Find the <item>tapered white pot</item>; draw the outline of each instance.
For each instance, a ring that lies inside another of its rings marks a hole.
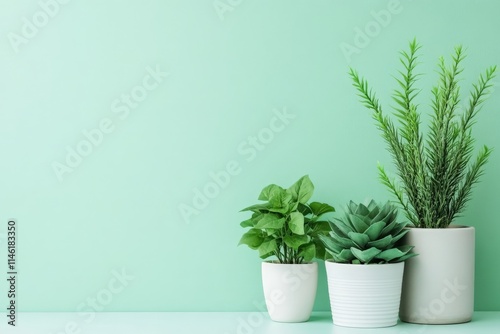
[[[404,244],[415,245],[414,252],[420,255],[407,260],[404,275],[400,313],[401,321],[424,324],[450,324],[467,322],[471,320],[474,309],[474,269],[475,247],[475,231],[473,227],[453,225],[447,228],[437,229],[411,228],[404,238]]]
[[[304,264],[282,264],[271,262],[262,262],[262,279],[264,294],[269,315],[273,321],[282,322],[303,322],[309,319],[313,308],[317,290],[318,272],[318,265],[316,262]]]
[[[389,327],[397,324],[404,266],[404,262],[387,264],[370,264],[366,265],[344,264],[327,261],[325,263],[327,272],[328,286],[333,323],[338,326],[368,328]]]

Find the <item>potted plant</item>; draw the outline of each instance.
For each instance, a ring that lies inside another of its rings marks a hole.
[[[330,223],[331,231],[329,236],[320,235],[321,240],[333,259],[325,262],[327,272],[329,293],[333,322],[339,326],[373,328],[393,326],[397,324],[404,266],[404,261],[416,255],[411,251],[413,247],[399,244],[400,239],[409,231],[404,227],[408,224],[397,222],[397,208],[389,202],[382,206],[371,200],[367,205],[350,202],[346,209],[345,216]]]
[[[392,180],[380,164],[378,168],[381,181],[397,199],[413,226],[405,237],[407,242],[414,245],[419,256],[408,261],[405,269],[400,316],[403,321],[428,324],[447,324],[471,321],[474,305],[474,227],[451,224],[463,211],[471,196],[471,189],[478,182],[492,150],[485,146],[479,149],[474,160],[474,139],[471,132],[479,111],[492,85],[492,80],[495,76],[496,66],[489,67],[472,87],[467,104],[462,108],[459,80],[465,55],[462,46],[456,47],[449,66],[441,56],[438,65],[439,82],[433,87],[428,130],[421,132],[421,108],[416,101],[421,90],[416,87],[419,44],[414,39],[409,45],[409,51],[401,52],[400,61],[403,67],[396,79],[398,88],[393,93],[394,114],[398,122],[394,123],[390,116],[383,112],[380,103],[365,79],[361,78],[355,70],[351,68],[350,75],[364,105],[369,108],[393,158],[398,180]]]
[[[328,222],[320,219],[324,214],[335,211],[333,207],[327,204],[316,202],[308,203],[313,194],[314,185],[306,174],[290,187],[286,189],[274,184],[266,186],[261,192],[258,199],[266,202],[247,207],[241,211],[252,211],[251,217],[240,224],[243,228],[250,228],[242,237],[239,243],[248,245],[251,249],[258,250],[259,256],[263,259],[273,258],[262,263],[262,280],[267,309],[271,319],[280,322],[303,322],[308,320],[311,314],[317,290],[318,264],[311,261],[315,258],[324,258],[325,252],[323,244],[319,241],[318,236],[329,233],[330,228]]]

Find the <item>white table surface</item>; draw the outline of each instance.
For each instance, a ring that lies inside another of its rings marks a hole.
[[[143,313],[135,312],[125,312],[117,313],[95,313],[93,319],[91,315],[80,315],[76,313],[21,313],[17,315],[17,327],[7,326],[7,317],[3,313],[0,325],[0,333],[43,334],[126,334],[136,333],[153,334],[159,333],[192,334],[265,334],[269,333],[278,334],[320,334],[324,333],[335,334],[410,334],[414,333],[423,334],[442,334],[446,333],[453,334],[500,333],[500,312],[475,312],[472,322],[458,325],[438,325],[430,326],[401,323],[393,327],[378,329],[356,329],[334,326],[329,312],[315,312],[308,322],[291,324],[272,322],[265,313],[253,312],[248,313],[228,312],[147,312]]]

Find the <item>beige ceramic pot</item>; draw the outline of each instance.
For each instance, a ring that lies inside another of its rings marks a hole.
[[[404,243],[415,246],[414,251],[418,256],[408,259],[405,266],[401,303],[399,316],[401,320],[407,322],[425,324],[451,324],[467,322],[471,320],[474,309],[474,280],[475,246],[475,231],[473,227],[457,225],[451,225],[447,228],[437,229],[411,228],[404,238]]]

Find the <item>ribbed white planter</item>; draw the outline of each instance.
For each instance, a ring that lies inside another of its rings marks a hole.
[[[397,324],[404,266],[404,262],[387,264],[358,265],[335,263],[327,260],[325,263],[327,272],[329,293],[333,322],[337,326],[368,328],[389,327]]]
[[[270,262],[262,262],[262,279],[264,294],[269,315],[273,321],[282,322],[304,322],[310,319],[316,295],[318,276],[318,265],[316,262],[304,264],[282,264]]]
[[[471,320],[474,309],[474,268],[475,246],[475,231],[473,227],[453,225],[448,228],[436,229],[410,228],[403,240],[404,244],[415,245],[414,252],[420,255],[407,260],[404,275],[400,313],[401,321],[424,324],[450,324],[467,322]]]

